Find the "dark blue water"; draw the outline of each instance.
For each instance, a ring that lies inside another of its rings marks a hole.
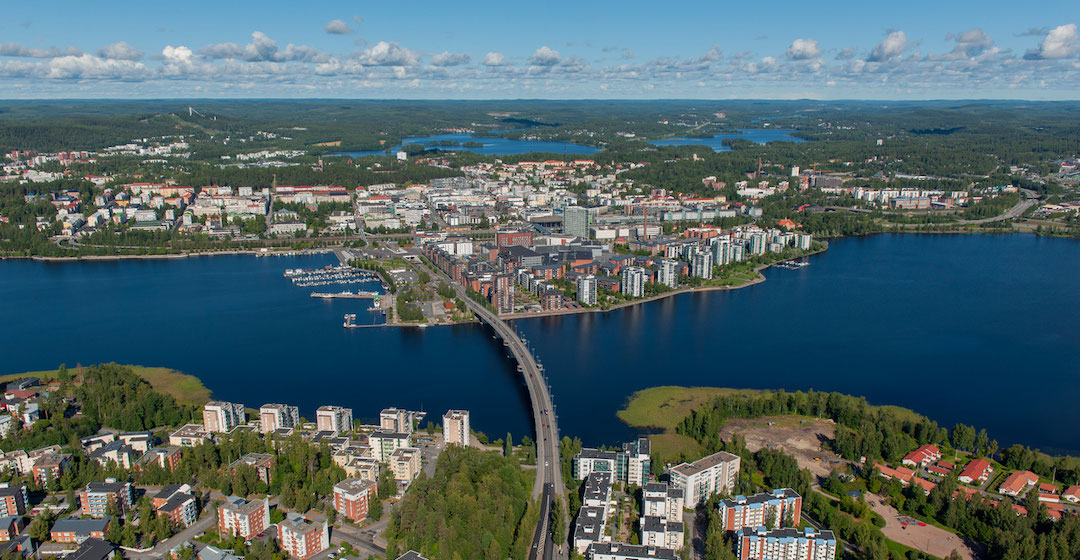
[[[464,151],[487,155],[512,155],[537,152],[542,153],[571,154],[592,154],[598,152],[597,148],[565,142],[525,140],[512,140],[499,137],[492,138],[482,137],[476,137],[467,133],[457,133],[420,137],[412,137],[403,139],[403,145],[414,144],[424,145],[430,149],[437,149],[445,151]],[[377,155],[386,155],[386,150],[368,150],[370,151],[338,152],[329,155],[341,155],[351,157],[359,157]],[[452,141],[460,143],[469,142],[483,142],[483,147],[477,147],[427,145],[442,141]],[[400,151],[401,145],[390,148],[390,154]]]
[[[1071,405],[1080,394],[1080,241],[1020,235],[986,236],[883,235],[837,241],[804,270],[767,270],[768,282],[741,290],[688,294],[608,313],[521,320],[515,323],[537,350],[550,377],[562,432],[591,444],[616,443],[634,434],[614,416],[632,391],[664,384],[831,390],[866,396],[871,403],[907,406],[950,426],[957,421],[984,427],[1003,444],[1022,442],[1048,450],[1080,452],[1080,410]],[[531,432],[525,390],[502,348],[482,326],[345,329],[341,327],[343,313],[358,312],[358,322],[372,321],[366,300],[315,300],[280,275],[285,268],[323,266],[333,257],[262,258],[227,256],[157,261],[53,263],[2,261],[0,270],[0,374],[108,361],[167,366],[200,376],[217,397],[254,406],[277,401],[298,405],[309,419],[318,405],[335,404],[353,407],[358,418],[373,419],[384,406],[422,407],[437,416],[450,407],[471,409],[475,428],[496,436]]]
[[[649,142],[654,145],[666,146],[702,145],[710,147],[715,151],[730,151],[729,147],[722,144],[723,140],[730,138],[740,138],[764,145],[769,142],[778,141],[785,141],[799,143],[805,142],[805,140],[791,135],[794,130],[771,129],[739,129],[741,133],[727,133],[717,134],[709,138],[690,138],[676,137],[668,139]]]

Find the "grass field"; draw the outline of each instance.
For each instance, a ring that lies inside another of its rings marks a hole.
[[[149,367],[133,365],[129,367],[138,375],[147,381],[152,387],[161,392],[172,396],[179,402],[200,405],[209,401],[211,393],[198,378],[165,367]],[[55,379],[59,370],[47,370],[5,375],[0,376],[0,382],[5,382],[24,377],[31,376],[38,377],[45,381]],[[69,372],[74,372],[74,368],[69,368]]]
[[[639,391],[632,395],[624,409],[617,412],[617,416],[626,424],[637,428],[660,429],[664,432],[650,436],[651,450],[654,456],[669,459],[684,455],[688,457],[700,457],[705,451],[694,439],[674,433],[676,426],[695,408],[700,406],[716,396],[740,393],[755,394],[761,391],[721,388],[699,387],[660,386]]]

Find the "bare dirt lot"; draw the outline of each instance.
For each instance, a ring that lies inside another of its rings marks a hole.
[[[930,525],[920,525],[916,522],[910,522],[904,525],[898,510],[884,503],[882,497],[872,494],[867,494],[867,500],[873,511],[881,515],[886,520],[886,525],[882,530],[886,538],[904,545],[923,551],[940,558],[946,558],[955,549],[965,560],[975,560],[979,558],[975,548],[959,536],[937,527]]]
[[[830,452],[823,449],[822,444],[832,440],[835,434],[835,425],[831,420],[823,419],[786,416],[782,417],[766,417],[750,419],[729,419],[726,425],[720,429],[720,437],[725,440],[736,434],[745,439],[747,448],[752,452],[767,447],[778,448],[794,456],[801,468],[809,469],[814,476],[827,477],[833,469],[839,467],[841,459]]]

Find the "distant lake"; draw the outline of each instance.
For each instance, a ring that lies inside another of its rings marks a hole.
[[[401,149],[402,145],[417,144],[423,145],[428,148],[446,151],[463,151],[486,155],[512,155],[536,152],[564,154],[581,154],[586,155],[598,152],[597,148],[565,142],[560,142],[529,140],[512,140],[499,137],[476,137],[468,133],[456,133],[430,136],[404,138],[403,144],[389,148],[392,155]],[[369,150],[371,151],[337,152],[328,155],[355,157],[386,155],[386,150]],[[466,142],[481,142],[483,147],[465,147],[460,145]],[[438,142],[458,142],[458,145],[438,146]]]
[[[799,143],[805,142],[805,140],[791,135],[795,130],[771,129],[739,129],[740,133],[727,133],[717,134],[709,138],[697,138],[675,137],[663,140],[651,141],[652,145],[664,146],[702,145],[710,147],[715,151],[730,151],[729,147],[722,144],[725,139],[742,138],[763,145],[769,142],[778,141],[785,141]]]
[[[1017,441],[1047,450],[1080,453],[1080,408],[1073,406],[1080,392],[1080,241],[1020,235],[892,235],[834,240],[829,250],[798,270],[768,269],[766,282],[740,290],[693,293],[606,313],[517,320],[515,324],[534,348],[548,373],[562,433],[594,445],[619,443],[635,433],[614,416],[634,391],[657,385],[713,386],[797,390],[810,388],[866,396],[871,403],[907,406],[949,427],[958,421],[985,429],[1004,446]],[[356,312],[361,325],[378,321],[367,300],[325,300],[308,297],[311,290],[334,291],[329,287],[299,289],[281,275],[285,268],[311,268],[337,262],[331,255],[296,257],[219,256],[183,259],[76,262],[0,261],[0,374],[110,361],[174,368],[200,377],[217,397],[255,407],[272,402],[296,404],[307,419],[324,403],[354,407],[356,418],[373,421],[384,406],[424,409],[437,418],[449,408],[471,409],[473,426],[496,438],[512,432],[517,441],[532,430],[527,391],[501,343],[483,326],[342,329],[343,314]],[[365,290],[365,284],[340,289]]]

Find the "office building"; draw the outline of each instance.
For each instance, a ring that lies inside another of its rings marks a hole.
[[[591,275],[587,275],[578,278],[577,283],[577,301],[583,305],[596,305],[597,301],[597,280],[595,276]]]
[[[279,429],[288,428],[294,428],[298,427],[300,423],[298,411],[298,407],[281,404],[265,404],[260,409],[259,417],[260,419],[260,432],[264,434],[271,433]]]
[[[358,522],[366,519],[371,502],[377,499],[377,486],[375,482],[356,478],[352,478],[341,481],[334,486],[334,508],[341,515],[350,520]]]
[[[772,529],[783,527],[798,527],[801,519],[802,498],[793,489],[781,488],[768,493],[763,493],[747,497],[740,495],[730,499],[722,500],[718,505],[722,529],[729,532],[736,532],[744,528],[754,529],[761,527]]]
[[[443,417],[443,430],[444,440],[446,445],[456,445],[468,447],[471,446],[471,430],[470,425],[469,412],[465,410],[449,410]]]
[[[692,463],[682,463],[669,469],[670,480],[672,485],[683,490],[686,506],[692,508],[697,506],[714,493],[731,493],[738,477],[741,459],[737,456],[726,452],[719,452]]]
[[[590,229],[594,222],[598,212],[597,208],[593,207],[567,206],[564,211],[563,229],[565,234],[575,236],[585,240],[589,239]]]
[[[316,412],[317,430],[321,432],[331,432],[336,435],[352,430],[353,426],[353,422],[352,409],[335,406],[323,406],[318,408]]]
[[[634,298],[639,298],[644,296],[644,287],[647,280],[648,276],[644,268],[636,266],[626,266],[622,271],[620,289],[622,294]]]
[[[204,406],[203,416],[205,430],[211,433],[226,433],[230,432],[237,426],[246,422],[244,405],[220,401],[211,401]]]
[[[802,529],[790,528],[777,529],[770,531],[762,527],[755,529],[744,528],[735,534],[736,557],[740,560],[760,559],[777,560],[833,560],[836,556],[836,540],[832,531],[816,531],[811,526]]]
[[[289,513],[286,519],[278,524],[278,534],[280,546],[292,556],[301,560],[305,560],[329,548],[329,534],[327,521],[318,522],[309,520],[295,513]]]
[[[251,540],[269,528],[270,524],[268,504],[267,500],[257,499],[248,501],[243,498],[235,496],[230,496],[218,508],[218,534],[229,537],[238,536],[246,540]]]

